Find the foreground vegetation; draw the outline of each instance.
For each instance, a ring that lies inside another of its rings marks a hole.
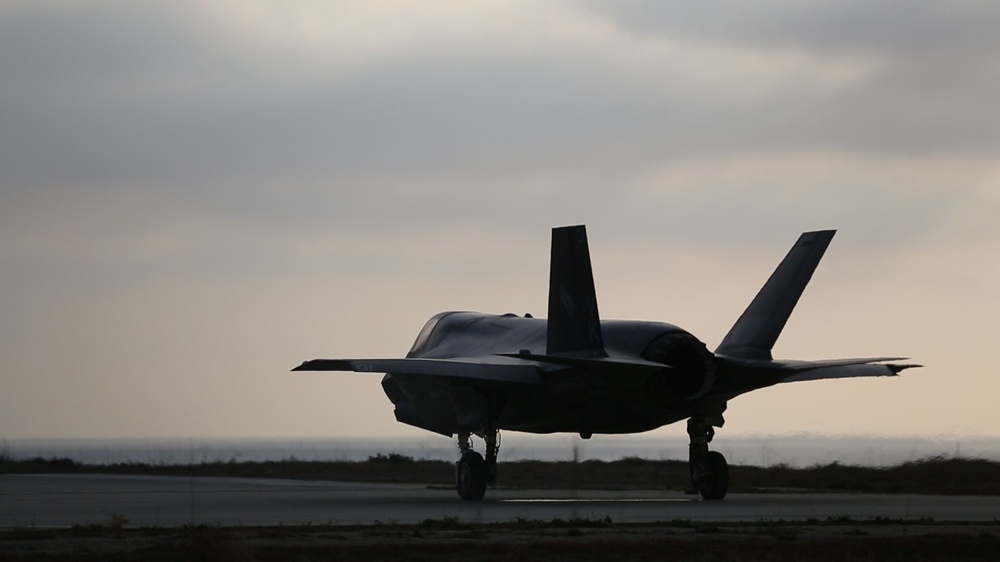
[[[730,465],[731,492],[801,491],[814,492],[850,492],[904,494],[1000,495],[1000,463],[981,459],[935,457],[888,467],[847,466],[838,463],[802,468],[794,468],[782,465],[767,467]],[[453,483],[453,464],[443,461],[416,460],[407,456],[391,454],[371,457],[365,461],[301,461],[293,459],[264,462],[238,461],[191,464],[159,464],[126,463],[102,465],[81,464],[69,459],[36,459],[18,460],[0,457],[0,474],[26,473],[121,474],[271,478],[392,483],[415,483],[449,486]],[[688,466],[685,461],[627,458],[616,461],[553,462],[525,461],[501,463],[497,486],[506,488],[527,489],[561,488],[574,489],[663,489],[686,490],[688,486]]]
[[[815,562],[839,560],[878,560],[883,562],[923,560],[975,560],[992,561],[1000,559],[1000,523],[953,524],[929,521],[859,520],[844,518],[800,522],[766,521],[751,523],[704,523],[682,520],[651,524],[618,524],[609,520],[532,521],[519,519],[503,524],[469,524],[452,517],[408,525],[344,526],[317,525],[229,528],[214,526],[174,528],[123,529],[112,521],[108,526],[90,525],[61,530],[11,530],[0,532],[0,561],[46,560],[53,561],[142,560],[146,562],[169,562],[183,560],[246,561],[345,560],[481,561],[504,560],[545,560],[549,562],[603,560],[647,561],[657,560],[809,560]]]

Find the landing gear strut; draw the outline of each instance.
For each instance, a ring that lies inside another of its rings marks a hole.
[[[707,423],[704,416],[693,416],[688,420],[687,429],[690,438],[689,453],[689,463],[693,488],[706,500],[721,500],[727,495],[729,481],[728,472],[728,466],[723,455],[716,451],[710,451],[708,445],[714,436],[714,430],[711,424]]]
[[[499,430],[484,431],[484,439],[486,443],[486,458],[472,449],[469,432],[458,433],[458,445],[462,456],[456,464],[456,489],[461,499],[469,501],[480,501],[484,496],[487,484],[494,482],[497,474],[497,459],[499,448]]]

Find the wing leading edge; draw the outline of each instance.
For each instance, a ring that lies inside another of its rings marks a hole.
[[[498,357],[493,363],[482,359],[471,360],[455,359],[426,359],[418,358],[396,359],[318,359],[305,362],[292,371],[348,371],[374,373],[387,373],[405,375],[432,376],[483,381],[532,385],[537,385],[543,382],[535,365],[518,361]]]

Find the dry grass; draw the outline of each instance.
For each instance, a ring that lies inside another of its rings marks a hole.
[[[835,463],[807,468],[730,466],[731,492],[754,492],[774,490],[793,490],[829,492],[904,493],[964,495],[1000,495],[1000,463],[981,459],[935,457],[884,468],[851,466]],[[453,485],[454,465],[444,461],[419,461],[400,455],[377,455],[361,462],[331,462],[290,460],[269,462],[225,462],[178,465],[119,464],[103,465],[83,465],[67,459],[0,460],[0,473],[102,473],[192,476],[288,478],[292,479]],[[664,489],[685,490],[688,486],[688,467],[685,461],[627,458],[616,461],[553,462],[527,461],[500,463],[499,487],[529,489],[561,488],[576,489]]]

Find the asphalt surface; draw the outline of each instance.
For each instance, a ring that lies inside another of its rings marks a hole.
[[[878,517],[903,520],[968,521],[992,522],[1000,518],[1000,497],[842,494],[731,494],[723,501],[706,501],[672,491],[490,490],[482,502],[463,502],[452,489],[425,486],[260,479],[203,478],[103,475],[0,475],[0,527],[44,528],[107,523],[114,517],[125,516],[130,527],[166,527],[188,525],[259,526],[314,524],[418,523],[428,519],[457,518],[466,522],[508,522],[519,518],[531,520],[610,518],[613,522],[634,523],[680,520],[729,522],[778,520],[793,521],[847,517],[864,520]]]

